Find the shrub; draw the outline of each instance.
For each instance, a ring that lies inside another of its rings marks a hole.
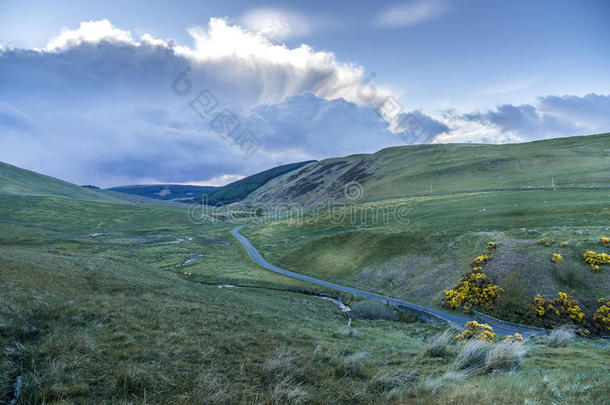
[[[526,298],[525,288],[521,282],[519,272],[513,271],[503,278],[500,284],[501,291],[495,303],[492,315],[501,319],[519,323],[530,324],[535,324],[536,320],[534,316],[533,306],[530,297]]]
[[[584,259],[586,263],[590,264],[593,270],[598,271],[599,269],[599,265],[610,264],[610,255],[603,253],[597,253],[593,251],[589,250],[583,254]]]
[[[582,324],[584,319],[584,314],[583,312],[575,300],[570,300],[567,294],[559,291],[557,299],[545,300],[538,294],[534,299],[534,303],[539,322],[543,327],[554,328],[560,324],[573,323]]]
[[[474,268],[483,267],[481,266],[489,262],[490,258],[487,254],[485,254],[483,255],[477,256],[471,263],[471,267]]]
[[[600,244],[605,245],[610,245],[610,238],[606,237],[601,237],[600,240]]]
[[[488,312],[493,308],[501,288],[493,283],[489,277],[483,273],[472,271],[472,272],[462,275],[458,283],[450,290],[445,290],[443,304],[452,309],[463,308],[467,313],[473,308],[483,309]]]
[[[461,334],[456,335],[456,339],[464,340],[468,340],[473,339],[485,342],[491,342],[495,339],[495,335],[493,331],[492,327],[487,324],[481,324],[476,321],[470,321],[465,324],[465,329]]]
[[[549,239],[547,239],[544,237],[538,240],[537,239],[537,244],[544,246],[550,246],[554,243],[554,239],[553,238]]]
[[[555,329],[548,334],[545,339],[548,344],[553,347],[564,347],[575,338],[575,332],[573,327],[567,325],[563,325],[556,329]]]
[[[357,302],[352,305],[352,312],[355,318],[376,320],[379,319],[395,321],[399,321],[399,316],[397,311],[389,305],[383,302],[376,300],[366,300]]]
[[[553,263],[557,263],[558,261],[563,260],[563,256],[561,254],[555,253],[554,253],[551,259],[551,260]]]
[[[561,244],[561,247],[566,247],[567,246],[567,242],[565,241],[564,240]]]
[[[517,333],[514,333],[514,335],[509,335],[502,341],[505,343],[518,343],[523,341],[524,340],[521,334]]]
[[[594,314],[592,318],[592,323],[599,331],[604,332],[610,331],[610,299],[606,298],[600,298],[598,301],[601,305]]]
[[[434,336],[427,344],[425,355],[432,357],[447,357],[449,354],[448,347],[450,343],[454,340],[456,336],[456,332],[452,329],[448,329],[443,332]]]

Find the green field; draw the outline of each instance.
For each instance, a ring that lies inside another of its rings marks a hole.
[[[581,255],[589,249],[609,253],[610,249],[599,245],[600,237],[610,234],[610,190],[566,190],[534,191],[503,191],[455,194],[401,199],[308,212],[301,218],[293,217],[249,226],[243,230],[272,263],[313,276],[386,293],[415,302],[434,306],[439,305],[445,289],[451,288],[463,273],[468,272],[470,262],[483,252],[488,241],[494,241],[499,245],[485,272],[500,285],[516,275],[523,286],[528,300],[538,293],[544,296],[555,295],[559,291],[571,292],[594,310],[598,298],[607,296],[610,289],[610,273],[606,270],[594,273]],[[551,247],[540,246],[535,241],[543,237],[557,240]],[[561,264],[551,263],[552,253],[560,253],[565,257]],[[396,220],[396,214],[404,212],[404,218]],[[561,241],[567,241],[567,246],[561,247]]]
[[[348,316],[333,303],[310,294],[332,294],[305,283],[272,273],[253,264],[229,230],[252,219],[227,220],[229,207],[215,209],[217,221],[194,225],[185,206],[145,204],[98,198],[96,192],[7,166],[0,167],[0,199],[0,403],[10,403],[18,380],[22,385],[18,403],[138,403],[329,403],[329,398],[335,403],[601,403],[608,398],[610,348],[580,339],[556,348],[543,338],[527,340],[528,353],[517,363],[490,369],[485,361],[470,369],[459,366],[460,347],[454,339],[441,354],[429,350],[433,337],[447,328],[443,323],[425,324],[401,313],[397,321],[354,318],[348,328]],[[596,240],[609,233],[608,189],[475,192],[408,197],[306,213],[304,217],[249,224],[243,231],[271,262],[327,279],[434,305],[439,293],[454,282],[490,239],[499,245],[487,272],[499,279],[517,269],[528,292],[552,293],[569,288],[586,300],[608,294],[608,269],[595,273],[579,259],[584,249],[602,250]],[[543,236],[569,242],[565,248],[539,246],[533,242]],[[553,252],[561,252],[574,268],[558,269],[549,261]],[[340,296],[345,301],[354,304],[353,297]],[[367,301],[360,301],[354,307],[366,307]]]

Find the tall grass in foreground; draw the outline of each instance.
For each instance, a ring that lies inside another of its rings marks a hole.
[[[517,368],[529,350],[528,344],[524,342],[510,343],[505,342],[493,343],[484,342],[476,340],[471,340],[459,346],[454,364],[455,370],[462,370],[469,373],[478,371],[493,372],[500,372],[511,371]]]
[[[452,329],[448,329],[443,332],[434,336],[427,344],[425,354],[431,357],[446,357],[450,354],[449,347],[450,344],[453,343],[456,335],[456,331]]]
[[[575,339],[575,332],[573,327],[568,325],[563,325],[553,330],[547,335],[545,339],[548,345],[552,347],[564,347],[568,344]]]

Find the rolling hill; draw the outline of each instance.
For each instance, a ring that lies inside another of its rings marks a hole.
[[[352,155],[347,157],[327,159],[306,165],[296,172],[284,174],[273,179],[251,193],[247,201],[269,204],[296,202],[308,207],[332,201],[366,202],[401,197],[461,191],[501,188],[570,187],[610,186],[610,133],[597,135],[562,138],[527,143],[498,145],[466,144],[442,144],[403,146],[388,148],[373,154]],[[346,192],[352,193],[346,198]]]
[[[227,204],[243,200],[251,193],[264,185],[268,182],[277,177],[291,172],[301,167],[311,164],[316,161],[306,161],[279,166],[253,175],[252,175],[227,185],[207,196],[207,203],[211,205],[218,205]]]

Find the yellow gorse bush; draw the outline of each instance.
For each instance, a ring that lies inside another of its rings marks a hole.
[[[545,246],[551,246],[554,242],[554,238],[548,239],[544,237],[538,240],[537,239],[537,244]]]
[[[565,241],[564,240],[561,244],[562,247],[566,247],[567,246],[567,242]]]
[[[600,240],[600,244],[605,245],[610,244],[610,238],[606,237],[601,237]]]
[[[474,307],[490,311],[495,303],[501,288],[495,285],[489,277],[483,273],[477,272],[472,272],[462,275],[458,284],[451,289],[444,292],[444,305],[452,309],[456,309],[463,308],[464,311],[468,312]]]
[[[554,253],[551,259],[551,260],[553,263],[557,263],[558,261],[563,260],[563,256],[561,254],[555,253]]]
[[[597,253],[593,251],[589,250],[583,254],[584,259],[586,263],[590,264],[594,271],[599,271],[599,265],[610,264],[610,255],[603,253]]]
[[[495,285],[491,279],[482,272],[483,266],[490,262],[492,252],[496,247],[495,242],[488,242],[486,249],[484,254],[476,257],[471,263],[472,272],[462,275],[458,283],[450,290],[445,290],[443,304],[447,307],[454,309],[461,308],[468,313],[473,307],[488,311],[492,309],[501,290],[499,286]]]
[[[472,268],[477,267],[485,264],[489,262],[490,258],[487,254],[478,256],[472,261],[471,266]]]
[[[610,299],[606,298],[600,298],[598,301],[601,305],[594,314],[592,318],[593,324],[595,327],[602,331],[610,331]]]
[[[503,342],[508,343],[518,343],[523,341],[524,340],[522,336],[518,333],[514,333],[514,335],[508,335],[503,341]]]
[[[466,340],[475,339],[480,341],[492,343],[495,338],[495,334],[493,331],[492,327],[487,324],[481,324],[476,321],[470,321],[465,324],[465,329],[461,334],[456,335],[455,339]]]
[[[578,323],[582,323],[584,319],[585,315],[575,300],[570,300],[567,294],[559,291],[557,298],[546,300],[539,294],[534,298],[533,302],[536,309],[537,316],[543,325],[544,326],[554,328],[559,324],[571,322]]]

